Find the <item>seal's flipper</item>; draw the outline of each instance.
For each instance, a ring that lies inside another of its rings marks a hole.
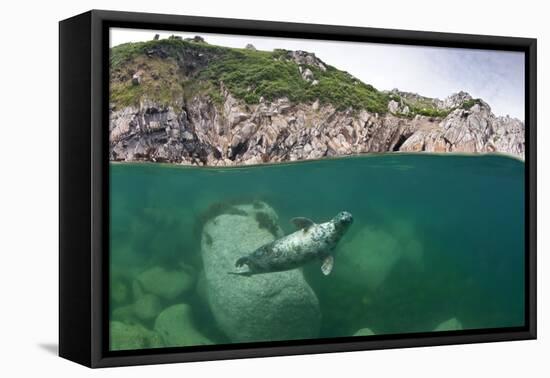
[[[331,255],[329,255],[324,258],[322,263],[321,270],[322,272],[325,276],[330,274],[333,268],[334,264],[334,257]]]
[[[249,258],[245,256],[240,258],[236,261],[235,266],[238,268],[246,264],[247,266],[248,264]]]
[[[305,231],[315,223],[311,220],[307,218],[303,217],[297,217],[291,219],[291,223],[295,226],[297,230],[304,229]]]
[[[253,273],[249,272],[226,272],[231,275],[235,275],[249,277],[253,275]]]

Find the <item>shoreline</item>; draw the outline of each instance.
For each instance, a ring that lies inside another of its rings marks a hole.
[[[311,163],[327,160],[339,160],[359,158],[374,158],[392,155],[401,157],[406,156],[423,156],[427,157],[434,156],[465,157],[469,158],[492,157],[502,157],[512,159],[525,164],[525,159],[510,153],[497,152],[477,153],[455,152],[404,152],[396,151],[394,152],[372,152],[361,154],[344,155],[338,156],[326,157],[315,159],[305,159],[301,160],[253,164],[247,164],[225,165],[216,166],[210,165],[200,165],[176,163],[164,162],[157,162],[148,160],[124,161],[115,161],[109,160],[109,165],[157,165],[164,168],[195,168],[219,170],[222,169],[241,169],[261,167],[276,167],[288,165]]]

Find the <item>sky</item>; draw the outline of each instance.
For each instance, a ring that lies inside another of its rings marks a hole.
[[[251,43],[259,50],[271,51],[277,48],[312,52],[325,63],[347,72],[380,90],[389,90],[396,88],[402,91],[413,92],[427,97],[444,98],[461,90],[469,93],[475,98],[481,98],[489,104],[496,115],[514,117],[524,121],[524,69],[524,53],[520,52],[432,47],[369,43],[314,40],[200,33],[207,43],[224,46],[242,48]],[[180,32],[124,29],[111,29],[110,45],[115,46],[122,43],[152,40],[155,34],[159,34],[161,39],[175,34],[187,39],[197,34]]]

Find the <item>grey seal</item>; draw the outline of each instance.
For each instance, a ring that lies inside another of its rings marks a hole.
[[[246,264],[248,271],[242,272],[228,272],[231,274],[249,276],[256,274],[285,271],[300,267],[311,261],[318,259],[322,261],[321,270],[324,275],[330,274],[334,265],[334,258],[333,253],[337,244],[354,220],[350,212],[342,211],[329,221],[324,223],[316,224],[308,218],[299,217],[291,220],[297,229],[297,231],[260,247],[251,253],[238,259],[235,265],[238,269]]]

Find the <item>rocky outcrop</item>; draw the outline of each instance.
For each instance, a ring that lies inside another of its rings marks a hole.
[[[283,97],[271,102],[263,101],[255,105],[249,105],[236,99],[222,86],[223,105],[215,104],[209,96],[196,96],[179,108],[164,106],[148,101],[142,101],[139,107],[129,107],[111,111],[110,132],[110,159],[114,161],[144,161],[167,162],[200,165],[228,165],[270,163],[375,152],[399,151],[404,152],[457,152],[474,153],[501,152],[523,158],[525,149],[524,124],[515,118],[494,116],[486,103],[480,100],[468,109],[459,106],[472,97],[462,92],[437,103],[438,108],[451,111],[443,118],[416,115],[409,118],[410,108],[393,100],[389,102],[389,113],[382,115],[366,111],[336,110],[329,104],[293,104]],[[314,80],[312,72],[303,70],[304,80]]]
[[[203,228],[201,248],[204,267],[206,297],[218,326],[232,342],[266,341],[315,338],[319,335],[321,314],[317,297],[305,280],[301,271],[297,269],[289,271],[255,275],[249,277],[227,274],[235,270],[235,260],[282,235],[282,231],[279,227],[276,212],[265,203],[256,202],[252,204],[240,205],[228,208],[226,212],[207,221]]]
[[[327,67],[325,63],[317,57],[314,53],[299,50],[295,51],[286,51],[286,56],[284,57],[293,61],[300,66],[314,66],[322,70],[322,71],[326,71]]]
[[[418,129],[404,141],[398,150],[408,152],[416,152],[420,151],[433,152],[460,152],[475,153],[498,152],[511,154],[523,158],[525,149],[524,128],[523,123],[516,119],[508,117],[495,117],[491,112],[490,107],[484,102],[480,100],[468,109],[458,108],[452,111],[448,116],[433,127],[429,127]]]
[[[445,99],[443,101],[436,99],[434,101],[437,107],[441,109],[455,109],[460,107],[467,101],[474,100],[467,92],[461,91],[449,96]]]
[[[142,161],[165,162],[186,162],[190,164],[205,164],[208,156],[221,156],[217,153],[217,148],[198,139],[195,126],[189,122],[185,110],[174,108],[170,106],[164,106],[144,100],[139,107],[126,107],[119,111],[112,112],[110,124],[110,159],[116,161]]]

